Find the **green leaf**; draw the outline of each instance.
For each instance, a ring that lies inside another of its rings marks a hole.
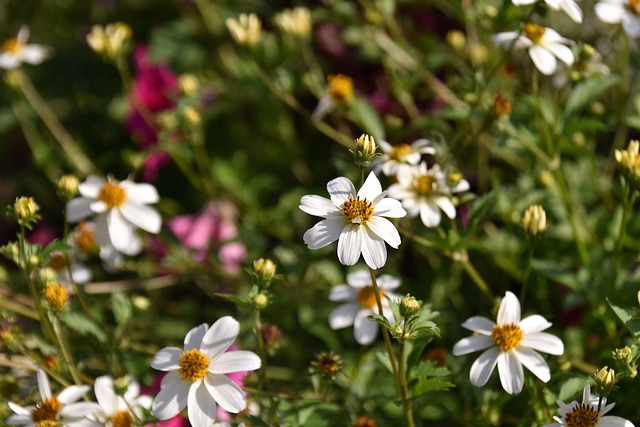
[[[232,294],[220,293],[215,293],[214,295],[236,304],[246,304],[249,302]]]
[[[371,315],[367,317],[367,318],[372,321],[380,324],[388,329],[392,326],[391,325],[389,321],[385,316],[377,315]]]
[[[636,338],[640,339],[640,322],[639,315],[638,311],[634,309],[630,309],[619,307],[615,305],[607,298],[607,302],[614,312]]]
[[[67,242],[59,240],[55,240],[47,245],[40,254],[42,258],[46,258],[53,252],[59,251],[64,252],[68,251],[71,247]]]
[[[117,324],[120,325],[124,324],[131,316],[133,312],[132,304],[129,298],[124,294],[120,292],[114,292],[111,297],[112,307],[113,314]]]
[[[415,365],[411,367],[408,373],[408,378],[411,380],[421,377],[440,377],[445,376],[450,374],[450,370],[445,367],[438,367],[434,361],[430,360],[424,360]]]
[[[588,105],[590,103],[606,90],[616,84],[620,81],[620,76],[615,75],[604,77],[596,77],[577,84],[569,95],[566,103],[564,112],[565,116],[568,116]]]
[[[362,133],[367,133],[378,139],[385,139],[385,131],[380,117],[378,113],[365,98],[355,97],[350,105],[349,118],[355,122],[361,129]]]
[[[465,232],[466,235],[474,234],[482,221],[488,216],[491,210],[495,205],[496,197],[500,188],[497,188],[476,199],[471,206],[471,211],[470,211]]]
[[[592,381],[588,378],[572,378],[564,382],[560,388],[557,398],[558,399],[566,402],[574,400],[579,400],[579,398],[582,394],[584,387]]]
[[[76,312],[69,312],[60,317],[66,326],[82,335],[93,335],[100,343],[107,343],[107,334],[100,326],[84,315]]]
[[[445,390],[456,386],[449,382],[436,378],[432,378],[420,377],[413,387],[412,390],[412,398],[417,398],[423,395],[433,391],[441,390]]]
[[[391,373],[393,373],[393,372],[388,354],[384,352],[377,352],[375,355],[379,362]]]

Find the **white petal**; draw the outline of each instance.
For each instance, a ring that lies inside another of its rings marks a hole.
[[[562,355],[564,352],[564,347],[562,341],[557,337],[548,333],[540,332],[541,333],[525,334],[520,344],[522,346],[526,347],[546,353],[556,355]]]
[[[522,365],[515,354],[510,351],[502,351],[498,356],[498,370],[501,383],[506,392],[510,394],[517,394],[522,390],[524,382],[524,375]]]
[[[521,315],[520,304],[516,296],[510,291],[506,291],[505,296],[502,300],[499,309],[497,317],[497,324],[500,325],[509,324],[513,324],[518,325],[521,319]]]
[[[525,335],[540,332],[549,328],[552,324],[543,317],[539,315],[532,315],[524,318],[518,325],[525,334]]]
[[[368,270],[362,269],[363,270],[358,270],[354,272],[349,273],[346,278],[347,278],[347,282],[350,287],[357,288],[363,288],[361,287],[371,286],[371,276]]]
[[[551,75],[556,70],[557,64],[556,58],[547,49],[543,47],[538,45],[534,45],[529,48],[529,54],[533,62],[540,72],[546,75]]]
[[[558,43],[550,43],[545,46],[547,50],[548,50],[566,64],[569,65],[573,64],[575,60],[575,56],[570,48],[562,44]]]
[[[356,193],[355,188],[353,184],[348,178],[344,177],[339,177],[330,181],[327,185],[327,189],[330,196],[331,200],[337,207],[341,207],[345,201],[351,198],[355,198]]]
[[[600,2],[595,5],[595,11],[598,18],[603,22],[613,24],[620,23],[625,15],[626,12],[623,4],[618,4],[607,2]]]
[[[157,210],[146,205],[143,205],[130,202],[125,202],[119,209],[123,217],[130,222],[140,228],[150,233],[157,234],[161,228],[162,220],[160,215]]]
[[[517,32],[501,32],[503,33],[498,33],[491,36],[492,40],[497,44],[503,47],[509,47],[514,42],[514,47],[519,49],[522,48],[529,47],[532,45],[532,41],[526,37],[521,35]]]
[[[92,200],[89,205],[91,210],[95,213],[101,213],[106,212],[110,209],[104,201],[100,200]]]
[[[203,383],[201,383],[199,387],[191,387],[188,396],[188,417],[190,422],[193,427],[208,427],[212,426],[216,416],[216,407],[215,402]]]
[[[136,183],[127,180],[121,182],[120,185],[126,190],[127,200],[131,200],[138,204],[150,204],[157,203],[160,199],[157,190],[153,185],[146,183]]]
[[[363,345],[369,345],[374,342],[377,336],[378,332],[378,324],[367,319],[367,316],[372,313],[367,310],[361,310],[357,315],[354,322],[354,336],[358,344]]]
[[[237,320],[230,316],[224,316],[217,320],[209,329],[203,338],[200,350],[204,352],[210,359],[214,359],[227,350],[236,339],[238,335],[240,326]]]
[[[365,199],[371,202],[382,193],[382,188],[380,182],[374,173],[371,171],[363,185],[358,192],[357,195],[360,199]]]
[[[344,265],[352,265],[356,264],[361,255],[362,247],[363,232],[360,230],[361,226],[357,225],[347,225],[343,230],[339,237],[338,242],[337,253],[339,261]]]
[[[630,13],[626,13],[623,17],[622,22],[622,27],[629,37],[636,38],[640,37],[640,19],[634,15]]]
[[[513,350],[517,356],[519,361],[530,371],[537,377],[544,382],[548,382],[550,378],[550,371],[549,367],[543,358],[535,351],[521,346]]]
[[[566,0],[561,3],[561,7],[566,14],[576,23],[581,23],[583,14],[580,8],[577,3],[572,0]]]
[[[7,402],[7,404],[11,410],[12,410],[18,415],[25,415],[29,417],[29,420],[31,415],[31,411],[28,410],[19,405],[16,404],[12,402]],[[13,423],[8,423],[11,424]]]
[[[474,362],[470,370],[470,380],[473,385],[480,387],[486,384],[497,363],[498,356],[500,352],[497,347],[491,347],[481,354]]]
[[[448,197],[444,196],[439,196],[434,199],[435,204],[446,214],[448,218],[452,219],[456,218],[456,208]]]
[[[20,56],[24,63],[25,62],[33,65],[37,65],[41,63],[46,59],[48,55],[49,49],[44,46],[35,44],[31,44],[23,47],[20,52]]]
[[[329,323],[331,328],[335,330],[344,328],[353,325],[356,317],[361,308],[360,304],[356,303],[351,303],[349,304],[343,304],[334,309],[329,316]]]
[[[106,213],[96,215],[94,223],[94,238],[96,242],[101,248],[113,246],[110,240],[108,228],[108,214]]]
[[[31,413],[30,412],[27,414],[15,414],[8,417],[4,422],[8,425],[28,425],[35,426],[35,423],[32,421],[31,417]]]
[[[254,353],[249,351],[232,351],[221,354],[212,362],[209,371],[215,374],[223,374],[246,371],[252,371],[260,368],[261,364],[261,358]]]
[[[105,184],[105,180],[99,177],[94,175],[90,175],[84,182],[78,185],[78,191],[80,195],[86,198],[94,199],[98,199],[101,191]]]
[[[130,243],[133,239],[134,230],[130,223],[123,218],[118,209],[112,209],[107,214],[107,225],[110,241],[116,250],[127,255],[132,255]]]
[[[118,410],[118,397],[114,391],[113,380],[110,376],[106,375],[97,378],[94,385],[94,391],[97,401],[104,411],[107,416],[110,416]]]
[[[171,371],[179,369],[179,364],[178,366],[179,359],[183,352],[181,349],[174,347],[165,347],[157,352],[154,357],[151,363],[151,368],[162,371]]]
[[[329,301],[351,301],[355,300],[356,292],[357,292],[353,287],[346,285],[339,285],[332,288],[328,297]],[[368,280],[371,282],[371,279]]]
[[[70,420],[65,420],[64,425],[66,427],[103,427],[101,424],[88,418],[80,418],[76,419]]]
[[[397,249],[401,243],[401,239],[399,234],[395,226],[390,221],[385,218],[377,216],[372,216],[365,226],[377,236],[385,241],[392,247]]]
[[[306,195],[301,198],[299,208],[304,212],[315,216],[322,217],[326,218],[329,212],[337,212],[341,210],[330,200],[326,198],[320,196],[314,195]]]
[[[66,388],[58,394],[57,399],[64,404],[68,404],[74,402],[78,400],[86,393],[90,390],[90,386],[79,386],[73,385]]]
[[[333,216],[335,217],[330,217],[321,221],[305,232],[303,239],[304,243],[307,244],[309,249],[314,250],[322,248],[338,240],[345,225],[345,218],[342,216]]]
[[[0,68],[10,70],[17,68],[21,65],[19,58],[13,54],[8,52],[3,52],[5,53],[0,53]]]
[[[153,402],[152,409],[153,414],[160,420],[165,420],[173,417],[179,413],[187,406],[188,394],[192,383],[183,381],[180,375],[177,371],[171,371],[163,379],[163,386],[160,391],[156,396]]]
[[[84,198],[79,197],[73,199],[67,203],[66,210],[66,221],[70,223],[75,223],[82,219],[92,215],[94,213],[91,208],[91,201]]]
[[[44,370],[38,368],[37,375],[37,379],[38,389],[41,399],[44,400],[48,399],[52,397],[50,386],[47,375]]]
[[[458,356],[486,349],[495,345],[492,338],[484,335],[474,335],[462,339],[455,344],[452,350],[453,356]]]
[[[393,290],[399,287],[402,283],[400,279],[391,275],[383,274],[377,278],[377,282],[379,287],[384,290],[387,291]]]
[[[384,241],[380,238],[367,227],[363,227],[364,235],[362,239],[362,254],[366,264],[373,269],[379,269],[385,265],[387,258],[387,250]]]
[[[208,325],[205,323],[193,328],[189,331],[185,337],[183,347],[185,351],[192,349],[199,349],[203,339],[208,329]]]
[[[204,381],[206,387],[213,398],[222,408],[228,412],[234,413],[238,413],[246,408],[246,399],[242,390],[225,375],[211,374],[207,374]]]
[[[420,217],[424,225],[431,228],[436,227],[440,224],[441,219],[441,215],[440,210],[434,202],[430,200],[426,200],[419,204]],[[410,209],[405,206],[405,208]]]
[[[533,4],[537,0],[512,0],[512,3],[517,6]]]
[[[395,218],[401,218],[406,215],[406,211],[402,208],[402,204],[394,198],[387,197],[389,198],[384,198],[375,205],[374,210],[374,214],[381,216]],[[396,187],[401,189],[403,187]],[[391,191],[391,188],[388,190]]]
[[[30,32],[29,28],[25,25],[22,25],[19,30],[16,40],[21,44],[25,44],[27,42],[29,38]]]
[[[101,411],[100,405],[94,402],[78,402],[76,403],[66,404],[62,406],[59,413],[62,418],[69,417],[73,418],[89,416]]]
[[[487,318],[482,316],[473,316],[465,321],[461,326],[466,329],[486,335],[490,335],[493,331],[493,327],[495,326],[494,322]]]
[[[633,423],[627,420],[617,416],[603,416],[598,423],[598,427],[635,427]]]

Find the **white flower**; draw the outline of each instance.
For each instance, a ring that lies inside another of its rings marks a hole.
[[[570,48],[564,45],[572,43],[572,41],[559,35],[555,30],[528,23],[524,27],[522,33],[514,31],[495,34],[491,37],[496,43],[504,47],[509,47],[513,43],[515,48],[527,48],[530,56],[535,65],[542,74],[549,75],[554,73],[557,67],[557,62],[556,57],[566,64],[571,65],[575,60],[574,55]]]
[[[95,417],[102,425],[114,427],[131,426],[136,418],[140,418],[143,414],[142,409],[150,410],[152,403],[152,397],[144,395],[140,396],[140,388],[138,382],[130,376],[123,377],[126,386],[126,390],[123,395],[117,393],[113,378],[107,375],[96,378],[94,387],[96,399],[102,410]]]
[[[338,240],[337,254],[342,265],[354,265],[362,254],[367,265],[375,269],[382,267],[386,263],[387,253],[385,241],[392,247],[397,249],[401,241],[399,234],[393,224],[384,217],[400,218],[407,214],[398,200],[385,197],[388,192],[382,190],[380,182],[372,171],[357,194],[354,185],[348,178],[340,177],[330,181],[327,185],[331,200],[315,195],[306,195],[302,197],[299,208],[308,214],[325,218],[305,233],[303,239],[311,250],[320,249]]]
[[[95,221],[95,240],[101,248],[112,246],[118,251],[126,255],[136,255],[142,250],[142,241],[135,232],[136,226],[150,233],[159,233],[161,225],[161,218],[157,210],[146,205],[158,202],[159,198],[157,191],[150,183],[135,183],[129,180],[119,182],[113,179],[105,180],[96,176],[89,176],[86,181],[80,184],[78,189],[81,196],[70,201],[67,206],[67,221],[72,223],[93,214],[97,214]]]
[[[366,318],[370,315],[379,314],[369,271],[361,270],[347,275],[347,283],[333,287],[329,296],[329,300],[344,302],[329,315],[329,322],[332,329],[340,329],[353,325],[355,340],[362,345],[370,345],[375,339],[378,332],[378,324]],[[390,322],[394,322],[394,317],[389,305],[389,300],[397,300],[401,296],[393,292],[400,284],[400,279],[385,274],[380,276],[376,280],[381,296],[384,316],[388,318]]]
[[[16,38],[10,39],[3,43],[0,54],[0,68],[8,70],[18,68],[23,62],[35,65],[42,63],[48,55],[49,49],[43,45],[35,44],[27,44],[29,36],[29,28],[22,25]]]
[[[450,220],[456,218],[456,209],[451,199],[451,194],[469,190],[469,184],[466,180],[458,178],[452,187],[447,181],[447,177],[436,164],[429,170],[423,161],[418,167],[403,167],[399,168],[396,175],[398,183],[391,185],[388,190],[390,196],[400,200],[409,217],[419,216],[426,227],[437,227],[441,221],[441,209]]]
[[[571,0],[544,0],[548,7],[554,10],[562,10],[574,21],[578,23],[582,23],[582,12],[580,8],[575,1]],[[512,0],[512,3],[517,6],[533,4],[537,0]]]
[[[209,329],[205,323],[190,330],[185,337],[183,350],[172,347],[163,348],[155,355],[151,365],[155,369],[168,372],[162,380],[161,389],[153,402],[152,411],[158,419],[165,420],[175,416],[187,406],[189,419],[193,427],[209,427],[216,417],[216,403],[228,412],[237,413],[246,408],[246,399],[242,389],[224,374],[242,371],[251,371],[259,368],[261,364],[260,358],[254,353],[247,351],[235,351],[225,352],[234,342],[239,332],[239,323],[231,317],[226,316],[219,319]]]
[[[87,418],[100,409],[99,404],[92,402],[76,402],[91,388],[87,386],[72,385],[64,389],[56,396],[52,395],[47,376],[43,370],[37,370],[38,391],[42,400],[38,405],[24,408],[12,402],[7,403],[15,414],[8,417],[6,423],[10,425],[22,425],[30,427],[35,427],[41,425],[63,425],[67,427],[99,427],[99,424]]]
[[[613,24],[622,23],[623,29],[628,36],[634,38],[640,37],[640,3],[636,0],[600,0],[595,6],[595,11],[598,18],[603,22]]]
[[[568,405],[558,399],[559,411],[560,417],[554,416],[554,419],[558,422],[545,425],[544,427],[569,427],[573,426],[596,427],[634,427],[633,423],[620,417],[615,416],[605,415],[614,407],[614,403],[607,405],[605,396],[601,399],[596,395],[591,395],[590,390],[590,386],[587,385],[583,392],[583,400],[581,404],[574,400]]]
[[[542,381],[547,382],[550,378],[550,371],[546,362],[535,350],[560,356],[564,351],[564,346],[560,339],[550,334],[541,332],[552,325],[540,315],[531,315],[521,320],[520,304],[516,296],[508,290],[500,305],[497,317],[497,323],[493,323],[490,319],[480,316],[474,316],[465,321],[462,326],[478,334],[460,340],[453,346],[453,354],[457,356],[481,350],[485,350],[472,365],[470,372],[470,379],[472,384],[478,387],[485,386],[497,363],[501,384],[507,393],[512,394],[519,393],[522,389],[524,380],[523,365]]]
[[[383,153],[374,163],[374,169],[377,173],[380,169],[386,177],[395,175],[399,166],[404,165],[417,165],[420,161],[423,154],[436,154],[435,148],[430,146],[431,141],[424,139],[419,139],[410,144],[402,144],[394,146],[381,139],[378,143]]]

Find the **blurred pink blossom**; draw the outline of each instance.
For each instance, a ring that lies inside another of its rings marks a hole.
[[[224,269],[231,274],[238,273],[247,255],[246,247],[240,242],[227,242],[237,236],[237,229],[235,224],[237,213],[235,206],[227,201],[210,201],[203,210],[195,214],[188,214],[175,217],[168,222],[170,229],[185,247],[193,250],[194,258],[201,262],[205,261],[210,248],[218,248],[218,257]]]
[[[135,72],[132,85],[132,91],[130,95],[130,113],[125,123],[126,129],[138,138],[141,148],[145,149],[157,144],[157,126],[155,119],[158,112],[173,109],[178,95],[178,78],[167,64],[155,64],[150,61],[148,54],[148,49],[146,45],[138,45],[134,52],[134,66]],[[156,181],[160,168],[169,162],[170,156],[165,152],[159,152],[148,155],[144,167],[144,178],[149,181]]]

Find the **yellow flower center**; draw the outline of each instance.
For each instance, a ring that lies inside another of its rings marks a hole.
[[[371,286],[365,286],[358,291],[356,297],[357,301],[364,307],[368,308],[372,308],[377,306],[377,301],[376,301],[374,288]],[[380,297],[382,298],[385,294],[380,290]]]
[[[192,349],[184,352],[179,359],[179,372],[184,381],[189,381],[194,382],[198,380],[202,380],[206,376],[210,361],[208,357],[202,352],[196,349]]]
[[[527,23],[524,28],[524,32],[525,36],[537,44],[543,37],[545,33],[545,29],[541,26],[536,24]]]
[[[637,15],[640,15],[640,0],[629,0],[629,6],[632,12]]]
[[[427,195],[432,194],[436,192],[438,188],[438,183],[435,177],[430,175],[422,175],[415,179],[414,185],[415,189],[419,194],[423,195]]]
[[[107,206],[110,209],[117,207],[123,204],[126,198],[126,191],[115,182],[109,181],[104,184],[104,185],[99,194],[99,200],[103,201]]]
[[[566,427],[594,427],[598,425],[599,417],[598,413],[591,405],[580,404],[571,412],[565,415],[565,423]]]
[[[511,323],[512,324],[494,325],[491,335],[492,338],[497,347],[502,351],[508,351],[519,346],[523,338],[524,334],[518,325]]]
[[[94,235],[94,231],[88,227],[84,221],[81,221],[78,226],[76,230],[75,239],[75,243],[78,248],[85,252],[90,253],[96,252],[98,248]]]
[[[68,301],[68,292],[65,286],[59,283],[51,282],[46,284],[45,288],[42,290],[45,299],[51,308],[58,310],[62,310],[66,305]]]
[[[49,427],[53,427],[53,425],[57,425],[56,421],[56,416],[61,408],[62,404],[57,398],[53,397],[43,401],[39,403],[36,407],[31,413],[31,418],[34,423],[41,427],[47,426]],[[52,422],[56,424],[40,424],[41,422],[45,422],[47,421]]]
[[[374,211],[373,205],[365,199],[360,199],[358,198],[354,199],[350,198],[343,203],[342,212],[349,222],[359,224],[365,224],[370,218],[373,215]]]
[[[127,410],[120,410],[115,413],[111,418],[112,427],[133,427],[133,417],[131,413]]]
[[[327,77],[328,85],[328,91],[330,96],[334,99],[340,101],[350,101],[353,95],[353,81],[350,77],[340,74],[336,75],[331,75]]]
[[[2,47],[2,51],[4,52],[8,52],[13,54],[17,54],[22,48],[22,43],[21,43],[15,38],[7,40],[3,43]]]
[[[57,421],[53,420],[44,420],[36,423],[36,427],[60,427],[60,425]]]
[[[50,254],[49,259],[47,263],[47,267],[57,271],[61,270],[65,268],[67,264],[65,255],[60,252],[54,252]]]

